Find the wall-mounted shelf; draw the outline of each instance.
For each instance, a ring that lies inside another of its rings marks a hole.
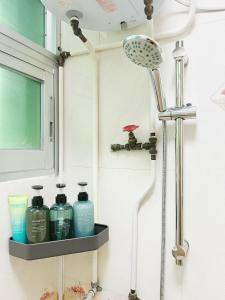
[[[91,251],[96,250],[99,248],[109,240],[109,231],[108,226],[99,224],[95,224],[95,235],[87,237],[70,239],[58,241],[52,241],[44,243],[36,244],[24,244],[18,243],[12,240],[12,238],[9,239],[9,254],[15,257],[21,258],[25,260],[33,260],[46,258],[78,253]]]

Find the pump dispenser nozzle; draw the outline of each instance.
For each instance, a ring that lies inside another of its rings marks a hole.
[[[39,185],[34,185],[33,187],[32,185],[32,190],[33,188],[36,192],[36,195],[39,196],[40,196],[40,192],[43,188],[43,186]]]
[[[86,182],[80,182],[77,184],[81,187],[81,191],[78,195],[78,201],[87,201],[88,199],[88,193],[86,191],[86,186],[89,184]]]
[[[43,188],[43,186],[39,185],[34,185],[36,186],[32,186],[32,190],[33,188],[36,192],[36,196],[33,197],[32,202],[32,206],[43,206],[43,198],[40,194],[40,192]]]
[[[67,202],[67,198],[65,194],[64,193],[64,189],[66,186],[66,185],[62,183],[63,184],[57,184],[56,186],[59,190],[59,194],[57,194],[56,199],[56,203],[59,204],[65,204]]]

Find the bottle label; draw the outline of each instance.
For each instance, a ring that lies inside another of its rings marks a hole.
[[[32,220],[30,224],[31,228],[30,232],[28,234],[28,240],[33,243],[40,243],[46,241],[47,241],[48,231],[47,233],[48,227],[45,217],[41,219]]]

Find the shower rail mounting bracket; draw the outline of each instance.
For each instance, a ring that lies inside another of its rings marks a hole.
[[[172,251],[172,254],[174,258],[178,261],[183,261],[186,257],[189,249],[189,245],[188,241],[184,240],[183,245],[184,246],[179,245],[175,246]]]

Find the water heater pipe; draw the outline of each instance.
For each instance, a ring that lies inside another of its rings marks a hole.
[[[132,233],[131,256],[131,266],[130,289],[130,293],[129,298],[132,299],[138,299],[137,296],[137,279],[138,257],[138,217],[141,206],[148,196],[148,200],[149,199],[153,191],[154,185],[155,187],[156,171],[156,161],[151,161],[151,165],[152,167],[150,171],[152,172],[148,186],[146,190],[136,202],[133,209],[132,226]],[[152,109],[150,104],[149,107],[150,107],[149,112],[149,118],[150,122],[149,126],[151,132],[155,132],[156,128],[155,127],[155,122],[156,118],[154,118],[153,114],[154,110]],[[154,32],[154,25],[152,20],[148,22],[149,26],[148,27],[148,31],[150,32],[146,33],[152,36]],[[152,86],[150,89],[150,99],[154,98],[155,97],[154,92]],[[151,105],[152,101],[149,101]]]
[[[91,57],[93,66],[93,83],[92,87],[93,91],[93,105],[92,109],[93,113],[92,120],[92,138],[93,142],[92,155],[92,161],[93,165],[92,167],[93,189],[92,198],[94,203],[95,209],[95,219],[97,222],[98,216],[98,205],[99,183],[99,61],[94,48],[88,39],[84,44],[87,49],[87,53],[89,53]],[[93,252],[92,263],[92,285],[98,286],[98,252],[97,250]],[[93,289],[92,287],[84,299],[93,299],[98,290],[97,288]],[[71,57],[78,56],[71,52]]]
[[[219,6],[220,5],[214,6],[204,6],[196,4],[197,8],[197,11],[206,12],[214,12],[225,11],[225,6],[224,4]],[[189,7],[191,3],[191,1],[190,0],[174,0],[179,3],[184,6]]]
[[[156,33],[155,35],[155,39],[158,40],[162,40],[166,39],[177,38],[181,35],[182,35],[189,30],[194,23],[196,14],[196,0],[190,0],[189,10],[188,17],[186,21],[182,26],[166,32],[160,33]],[[176,1],[178,0],[174,0]]]
[[[59,143],[59,156],[58,177],[58,182],[63,184],[64,180],[64,70],[63,66],[59,66],[59,139],[58,137]],[[59,300],[63,300],[64,286],[64,257],[62,256],[60,257],[59,258],[59,273],[58,286]]]
[[[152,172],[149,184],[147,189],[137,201],[135,204],[133,212],[132,231],[132,241],[131,252],[132,250],[131,257],[131,271],[130,286],[131,294],[135,294],[137,290],[137,281],[138,251],[138,217],[140,209],[147,196],[150,197],[152,193],[153,189],[155,185],[156,173],[156,161],[151,161],[152,165],[151,172]]]
[[[59,156],[58,175],[58,179],[59,183],[63,183],[64,171],[64,70],[63,66],[59,66]]]

